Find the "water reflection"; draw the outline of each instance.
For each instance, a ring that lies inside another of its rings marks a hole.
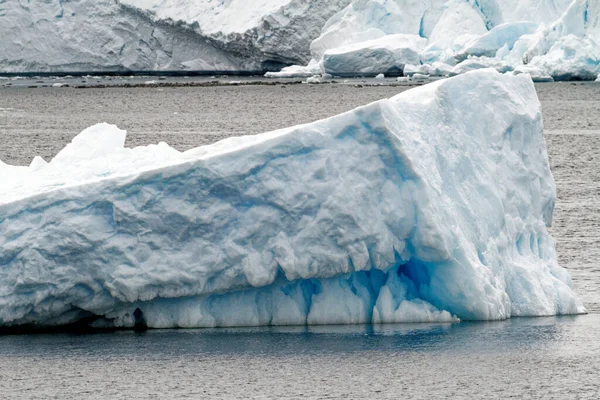
[[[0,336],[0,357],[7,356],[63,357],[68,356],[111,357],[138,357],[213,354],[235,354],[281,356],[292,354],[326,354],[368,352],[470,352],[479,354],[523,351],[537,349],[563,348],[568,345],[580,334],[585,335],[586,330],[597,329],[600,324],[600,315],[536,318],[514,318],[506,321],[490,322],[469,322],[438,324],[408,324],[329,326],[274,327],[179,330],[160,330],[137,333],[127,331],[86,335],[68,334]]]

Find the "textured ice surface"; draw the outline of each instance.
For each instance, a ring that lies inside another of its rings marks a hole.
[[[276,72],[269,72],[265,73],[265,77],[270,78],[291,78],[295,77],[304,78],[310,77],[321,74],[321,68],[318,61],[314,59],[312,59],[307,66],[292,65],[284,68],[280,71]]]
[[[485,57],[456,68],[454,73],[462,73],[477,68],[493,67],[500,71],[511,71],[532,65],[540,76],[558,79],[578,79],[593,80],[600,70],[600,2],[593,0],[509,0],[505,1],[493,0],[432,0],[422,1],[400,0],[354,0],[349,6],[330,18],[323,28],[320,36],[311,43],[312,56],[316,59],[322,59],[325,72],[335,75],[367,74],[363,65],[371,64],[368,74],[385,73],[392,59],[402,59],[402,51],[407,47],[413,48],[410,36],[420,36],[426,45],[420,52],[412,57],[428,67],[435,62],[455,66],[470,57]],[[349,48],[373,48],[375,43],[386,43],[385,52],[348,52]],[[326,55],[344,53],[344,63],[335,63],[328,66]],[[397,34],[407,35],[404,40],[392,38]],[[443,71],[435,71],[436,76],[443,75]],[[349,69],[356,65],[355,72]]]
[[[245,0],[220,1],[200,0],[82,0],[74,1],[50,0],[46,1],[16,1],[0,2],[0,72],[53,72],[135,70],[159,70],[258,71],[289,63],[306,63],[310,60],[309,47],[311,41],[318,36],[327,19],[348,4],[350,0],[315,1],[295,0],[255,0],[250,7]]]
[[[133,312],[139,307],[150,327],[181,327],[419,321],[485,320],[522,316],[576,313],[585,311],[572,290],[568,273],[557,264],[554,244],[545,227],[550,224],[556,195],[544,143],[540,107],[531,79],[483,70],[427,85],[326,120],[251,137],[235,138],[180,153],[164,144],[130,149],[123,148],[124,132],[111,125],[100,124],[83,132],[47,165],[39,159],[26,169],[0,164],[0,174],[16,178],[2,181],[0,190],[0,321],[4,326],[31,323],[41,325],[63,324],[89,318],[95,326],[133,326]]]
[[[596,0],[342,0],[317,1],[297,0],[255,0],[250,7],[246,0],[215,1],[211,0],[86,0],[72,1],[51,0],[43,2],[3,1],[0,5],[0,72],[109,71],[126,70],[250,71],[278,70],[291,64],[307,65],[313,58],[322,64],[321,73],[345,75],[377,74],[386,72],[390,66],[396,71],[410,50],[412,62],[417,59],[424,64],[439,62],[454,66],[471,56],[494,58],[507,64],[511,70],[530,63],[555,79],[592,79],[599,69],[600,3]],[[308,76],[307,68],[295,67],[273,77]],[[421,39],[416,56],[415,37]]]
[[[341,75],[349,74],[350,75],[360,74],[376,76],[380,73],[389,74],[402,74],[405,64],[417,64],[421,62],[420,53],[425,46],[427,41],[417,35],[394,34],[396,35],[387,35],[380,38],[340,47],[326,51],[323,57],[323,71],[330,74]]]

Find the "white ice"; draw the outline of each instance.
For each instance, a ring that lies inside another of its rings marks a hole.
[[[454,67],[453,75],[475,69],[491,67],[501,71],[521,71],[529,68],[538,72],[541,81],[551,78],[558,80],[575,79],[594,80],[600,70],[600,2],[588,0],[514,0],[498,1],[430,0],[417,2],[408,0],[354,0],[350,5],[330,18],[311,45],[312,57],[322,61],[323,70],[330,74],[362,76],[383,73],[397,60],[405,58],[402,46],[382,46],[383,43],[399,42],[393,39],[395,35],[411,35],[419,37],[422,41],[411,57],[413,61],[406,63],[429,66],[437,62]],[[343,69],[340,61],[327,68],[328,54],[343,54]],[[348,49],[372,49],[379,42],[380,51],[351,51]],[[447,70],[434,72],[441,76],[448,75]]]
[[[375,39],[335,48],[324,53],[322,67],[324,72],[335,76],[354,75],[358,74],[365,75],[372,75],[396,73],[401,74],[406,64],[417,64],[421,62],[420,53],[426,44],[426,40],[416,35],[394,34]]]
[[[0,4],[0,72],[69,72],[142,70],[260,71],[272,64],[276,66],[294,63],[307,63],[311,59],[309,49],[311,41],[317,37],[328,18],[349,4],[350,0],[307,1],[303,0],[254,0],[250,6],[247,0],[214,1],[210,0],[87,0],[71,1],[50,0],[46,1],[7,1]]]
[[[49,163],[37,158],[29,167],[1,166],[0,203],[0,325],[58,325],[84,320],[98,327],[134,325],[133,311],[139,308],[150,328],[262,325],[407,322],[505,319],[510,317],[581,313],[585,311],[572,289],[568,273],[558,265],[553,241],[548,232],[556,196],[544,141],[540,104],[529,76],[503,75],[491,70],[480,70],[427,85],[325,120],[255,136],[233,138],[181,153],[164,144],[128,149],[123,147],[125,132],[104,123],[85,130]]]

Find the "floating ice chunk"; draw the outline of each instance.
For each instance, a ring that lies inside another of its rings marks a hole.
[[[594,80],[600,72],[600,44],[589,37],[579,38],[573,35],[568,35],[559,39],[546,54],[534,57],[529,64],[533,67],[546,71],[556,80],[568,80],[576,78],[586,80]]]
[[[543,70],[539,68],[532,65],[521,65],[517,66],[513,72],[516,75],[526,73],[524,74],[529,74],[534,82],[551,82],[555,80],[547,73]]]
[[[85,131],[54,161],[37,171],[0,164],[3,176],[20,176],[0,183],[0,326],[31,324],[41,326],[91,321],[95,327],[134,326],[133,311],[139,308],[149,328],[422,321],[491,320],[511,317],[582,313],[584,309],[571,288],[568,273],[558,265],[553,241],[548,232],[555,201],[555,190],[544,143],[540,104],[530,77],[503,75],[484,69],[430,84],[322,121],[255,136],[234,138],[180,153],[164,145],[123,149],[124,132],[105,124]],[[84,165],[81,154],[110,167],[102,177],[78,173]]]
[[[430,76],[439,77],[447,77],[451,75],[453,68],[453,67],[445,63],[439,62],[435,62],[428,68],[428,72]]]
[[[379,74],[374,78],[377,79],[385,79],[385,75],[383,74]]]
[[[413,35],[396,34],[384,36],[380,38],[340,47],[326,51],[323,57],[323,68],[326,73],[339,76],[358,75],[375,75],[381,73],[388,75],[401,74],[406,64],[420,64],[420,52],[427,43],[426,39]]]
[[[295,65],[283,68],[280,72],[267,72],[264,77],[271,78],[305,78],[320,74],[322,70],[318,61],[313,58],[307,66],[301,66]]]
[[[425,64],[421,64],[417,65],[413,64],[406,64],[403,70],[403,74],[406,76],[411,76],[415,74],[420,74],[425,75],[429,73],[430,66]]]
[[[426,74],[422,74],[416,73],[417,74],[413,74],[410,78],[411,81],[424,81],[429,79],[430,77],[430,76]]]

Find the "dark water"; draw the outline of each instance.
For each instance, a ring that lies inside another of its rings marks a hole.
[[[141,335],[129,332],[82,336],[74,335],[0,336],[0,398],[205,398],[399,398],[600,398],[600,233],[600,84],[538,84],[537,88],[543,108],[551,167],[557,184],[558,198],[553,232],[561,264],[572,273],[576,289],[591,314],[577,317],[522,319],[493,323],[465,323],[450,325],[408,325],[377,328],[357,327],[181,331],[149,332]],[[0,160],[25,165],[37,154],[48,160],[81,130],[97,122],[111,122],[129,131],[128,147],[164,141],[181,150],[209,143],[233,135],[253,134],[324,118],[397,93],[406,88],[383,86],[358,88],[353,85],[280,85],[276,86],[252,86],[82,89],[66,88],[0,88]]]
[[[600,315],[576,317],[520,319],[494,323],[468,323],[437,325],[392,325],[375,328],[363,327],[156,331],[139,334],[128,332],[82,336],[70,335],[0,336],[0,391],[5,398],[16,399],[54,398],[127,399],[149,398],[166,399],[200,398],[223,399],[349,399],[513,398],[597,399],[600,394],[598,371],[600,364]]]

